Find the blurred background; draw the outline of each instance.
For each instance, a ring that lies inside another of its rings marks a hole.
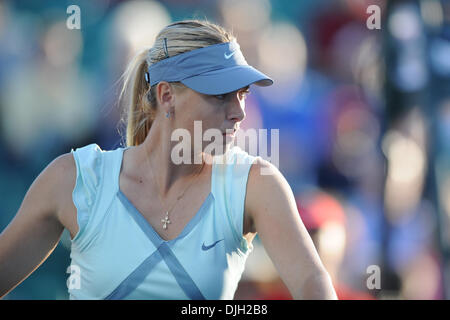
[[[435,0],[378,1],[374,0],[261,0],[73,1],[49,0],[41,1],[0,1],[0,198],[0,232],[13,219],[30,185],[41,171],[56,157],[71,150],[94,142],[106,151],[124,145],[119,128],[120,110],[116,104],[120,87],[119,78],[129,60],[141,47],[150,47],[157,32],[172,21],[195,18],[213,21],[233,30],[249,63],[275,79],[275,85],[262,89],[254,86],[247,102],[247,116],[242,128],[279,129],[280,153],[279,168],[290,184],[296,197],[300,214],[311,235],[341,299],[448,299],[450,295],[449,234],[450,214],[450,2]],[[68,299],[66,281],[68,277],[70,238],[66,230],[53,254],[30,276],[3,299]],[[292,299],[257,237],[235,297],[239,299]],[[65,11],[72,3],[80,7],[81,29],[68,29],[66,23],[70,15]],[[374,4],[380,7],[381,29],[369,29],[367,7]],[[380,283],[374,287],[373,274],[379,268]]]

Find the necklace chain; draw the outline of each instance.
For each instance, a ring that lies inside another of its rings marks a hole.
[[[186,192],[198,178],[200,174],[204,167],[205,163],[206,162],[202,161],[202,166],[191,183],[189,184],[187,188],[185,188],[182,194],[178,196],[176,200],[170,209],[166,211],[164,219],[160,219],[163,225],[163,229],[165,229],[166,230],[171,222],[169,218],[169,214],[178,202],[184,195]],[[155,177],[155,176],[151,165],[149,161],[150,170],[153,178],[159,189],[159,187],[158,182]],[[158,197],[163,207],[165,207],[165,206],[158,189],[157,192]]]

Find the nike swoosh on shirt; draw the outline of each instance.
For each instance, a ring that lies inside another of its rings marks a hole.
[[[219,242],[225,239],[221,239],[215,242],[211,245],[205,246],[204,242],[202,245],[202,250],[206,251],[207,250],[211,249],[212,248]]]
[[[237,52],[235,51],[231,52],[230,54],[227,54],[225,51],[224,55],[225,59],[228,59],[232,57],[230,56],[232,56]]]

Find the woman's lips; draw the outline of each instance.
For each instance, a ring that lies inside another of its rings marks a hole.
[[[234,140],[236,131],[231,130],[228,132],[224,132],[223,134],[225,144],[226,143],[230,143]]]
[[[223,136],[232,137],[236,136],[235,135],[235,131],[231,132],[227,133],[228,132],[223,133]]]

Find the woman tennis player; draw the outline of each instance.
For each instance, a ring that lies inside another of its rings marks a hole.
[[[123,92],[130,92],[127,113],[126,147],[104,152],[94,143],[60,156],[50,163],[31,185],[14,219],[0,235],[0,297],[5,295],[32,273],[54,250],[65,228],[71,235],[71,270],[79,277],[72,285],[68,279],[70,299],[233,299],[256,232],[294,299],[337,299],[329,277],[300,218],[291,188],[277,168],[259,157],[251,156],[237,146],[230,147],[240,123],[245,117],[245,97],[251,84],[266,86],[272,84],[272,79],[247,64],[234,37],[220,26],[204,21],[188,20],[170,24],[159,33],[152,48],[138,55],[126,71]],[[182,129],[194,136],[194,121],[201,121],[203,130],[219,129],[223,139],[223,154],[205,153],[203,142],[188,162],[174,163],[173,150],[177,142],[170,139],[174,130]]]

